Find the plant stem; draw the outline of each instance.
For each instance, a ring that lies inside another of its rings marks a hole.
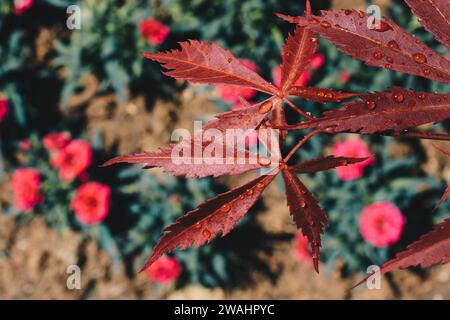
[[[317,134],[323,131],[322,129],[315,129],[309,133],[301,140],[297,143],[297,144],[283,160],[284,163],[287,163],[289,160],[300,147],[305,143],[312,137]]]
[[[299,108],[296,105],[286,98],[282,99],[291,107],[301,115],[306,118],[310,120],[315,120],[315,118],[307,113],[303,111]]]

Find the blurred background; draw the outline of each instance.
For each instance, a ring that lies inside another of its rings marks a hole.
[[[278,19],[274,13],[303,14],[304,1],[254,0],[124,0],[78,0],[81,29],[70,30],[66,25],[67,9],[74,2],[62,0],[0,0],[0,211],[0,299],[193,299],[319,299],[373,298],[378,299],[450,299],[450,268],[445,266],[396,272],[382,278],[382,290],[346,290],[362,276],[369,265],[380,264],[449,215],[449,203],[444,203],[437,211],[431,212],[450,179],[450,162],[426,141],[345,135],[314,137],[299,154],[305,159],[331,154],[353,156],[373,155],[369,162],[343,169],[303,177],[303,181],[314,193],[329,216],[330,224],[324,235],[320,276],[313,271],[307,244],[291,221],[285,202],[282,180],[276,181],[231,234],[199,249],[181,250],[162,258],[147,272],[137,273],[167,225],[208,198],[246,181],[252,174],[217,179],[191,179],[175,178],[158,170],[145,171],[133,166],[98,167],[101,163],[118,154],[153,150],[168,143],[174,128],[192,128],[194,119],[208,120],[216,113],[239,108],[238,94],[251,101],[259,101],[261,97],[253,90],[239,90],[225,86],[193,86],[163,76],[159,65],[141,57],[140,51],[154,52],[178,47],[177,42],[190,39],[218,42],[267,79],[278,82],[281,46],[292,26]],[[392,85],[426,91],[449,92],[449,87],[421,78],[366,66],[345,56],[325,40],[319,38],[319,50],[298,84],[358,92],[383,90]],[[449,53],[426,32],[402,1],[373,1],[387,15],[441,54]],[[364,10],[370,4],[363,0],[314,1],[313,10],[351,8]],[[68,265],[78,265],[81,269],[81,290],[69,290],[66,285]],[[321,105],[300,100],[296,104],[316,115],[338,104]],[[433,130],[448,130],[448,122],[434,126]],[[293,145],[299,136],[291,134],[286,143]],[[296,114],[288,113],[289,122],[295,122]]]

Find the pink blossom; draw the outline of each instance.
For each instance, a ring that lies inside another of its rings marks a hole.
[[[371,154],[369,149],[366,143],[362,140],[358,138],[351,138],[342,142],[336,143],[333,148],[333,155],[337,157],[340,156],[347,157],[364,158],[368,157],[368,159],[362,162],[345,166],[341,166],[336,168],[338,176],[340,177],[340,179],[345,181],[352,180],[360,178],[363,174],[365,167],[374,163],[374,158]]]
[[[31,144],[30,140],[26,139],[19,141],[19,146],[22,151],[29,151],[31,148]]]
[[[80,140],[72,140],[68,145],[63,148],[58,150],[52,154],[51,159],[51,163],[55,168],[59,169],[59,175],[62,181],[72,181],[84,172],[90,166],[92,158],[92,150],[90,146],[87,142]]]
[[[14,3],[14,12],[16,15],[20,15],[22,14],[33,6],[34,2],[34,0],[15,0]]]
[[[33,207],[42,202],[43,197],[39,190],[41,185],[40,174],[36,169],[28,168],[21,168],[16,171],[13,176],[12,181],[12,188],[14,193],[14,197],[15,207],[24,212],[30,212],[33,208]]]
[[[351,75],[351,73],[345,70],[343,71],[341,71],[339,75],[339,81],[343,84],[347,83],[350,79]]]
[[[315,70],[319,69],[325,62],[325,56],[321,53],[316,53],[312,58],[310,64],[311,68]]]
[[[256,90],[249,88],[243,88],[235,86],[228,85],[222,84],[217,85],[219,93],[223,100],[231,104],[239,104],[239,96],[247,100],[251,99],[257,94]],[[244,65],[249,69],[253,71],[257,72],[258,70],[257,66],[251,61],[247,59],[240,59],[240,62]]]
[[[142,37],[146,38],[149,43],[153,45],[159,45],[164,42],[170,31],[169,27],[157,20],[152,18],[150,18],[140,22],[139,27],[140,33]]]
[[[146,271],[148,277],[158,283],[169,283],[174,281],[178,278],[181,273],[182,269],[181,264],[175,258],[166,256],[160,258],[153,263]]]
[[[385,247],[391,244],[398,242],[401,236],[404,224],[406,219],[398,208],[394,204],[387,202],[379,202],[365,207],[361,213],[360,222],[360,231],[363,238],[368,242],[377,247]]]
[[[8,102],[6,98],[0,95],[0,122],[3,122],[7,115],[9,111],[9,107]]]
[[[313,267],[313,262],[310,249],[308,240],[306,236],[305,236],[300,232],[298,232],[296,238],[296,256],[295,256],[298,261],[306,264],[311,267]]]
[[[43,139],[43,144],[46,149],[50,151],[53,151],[58,150],[63,148],[69,144],[70,140],[70,135],[66,132],[59,132],[55,133],[47,134]]]
[[[105,219],[109,212],[111,189],[106,185],[95,182],[88,182],[79,187],[76,191],[75,196],[71,202],[71,206],[78,220],[87,225],[99,223]]]

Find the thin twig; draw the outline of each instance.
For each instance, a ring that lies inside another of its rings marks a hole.
[[[307,113],[303,111],[299,108],[296,105],[286,98],[284,98],[283,101],[284,101],[291,107],[301,115],[306,118],[310,120],[315,120],[315,118]]]
[[[289,160],[300,147],[305,143],[312,137],[317,134],[323,131],[322,129],[316,129],[307,134],[304,138],[297,143],[297,144],[283,160],[284,163],[287,163]]]

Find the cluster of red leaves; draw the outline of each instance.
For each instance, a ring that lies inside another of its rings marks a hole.
[[[450,95],[446,94],[420,92],[394,87],[385,92],[371,92],[362,94],[338,92],[328,89],[296,85],[298,80],[309,65],[316,50],[317,42],[316,33],[329,40],[345,53],[370,65],[408,73],[444,83],[450,83],[450,62],[409,34],[387,17],[381,20],[377,29],[367,28],[368,14],[354,10],[323,11],[321,16],[313,16],[308,0],[304,17],[279,16],[288,21],[296,24],[294,32],[288,36],[282,52],[281,77],[279,85],[271,84],[246,66],[229,52],[216,44],[208,44],[193,40],[180,43],[181,49],[162,53],[144,53],[145,57],[163,64],[166,75],[195,83],[235,86],[241,89],[261,91],[271,97],[258,104],[221,114],[205,125],[204,129],[212,128],[222,131],[235,128],[256,129],[262,126],[281,129],[281,146],[288,130],[311,129],[278,164],[269,175],[263,175],[243,185],[208,200],[196,209],[179,218],[167,228],[144,267],[149,267],[162,255],[177,248],[185,249],[193,245],[200,246],[210,241],[219,234],[226,235],[256,202],[262,193],[279,173],[284,179],[288,207],[295,223],[310,244],[313,263],[317,272],[320,253],[321,235],[328,222],[326,215],[313,195],[299,179],[298,174],[311,173],[367,161],[367,157],[355,158],[330,156],[311,160],[292,165],[288,164],[289,159],[307,140],[319,133],[352,132],[362,134],[378,134],[439,140],[450,140],[450,136],[445,133],[426,133],[405,131],[423,124],[439,122],[450,117]],[[174,165],[170,157],[174,144],[155,152],[122,156],[108,161],[105,165],[125,162],[144,164],[145,168],[160,167],[170,173],[192,177],[220,176],[226,174],[236,174],[263,167],[266,161],[260,161],[258,165]],[[406,253],[383,266],[382,272],[417,264],[428,265],[449,260],[449,219],[419,242],[410,246]],[[426,1],[407,0],[418,17],[436,17],[437,24],[426,22],[425,26],[444,44],[449,46],[450,22],[444,17],[437,17],[440,13],[449,9],[443,1],[433,1],[434,5],[423,5]],[[289,95],[321,103],[336,102],[355,97],[359,99],[343,103],[343,108],[331,110],[318,117],[314,117],[298,108],[289,99]],[[285,117],[284,102],[307,120],[294,124],[288,124]],[[195,145],[203,141],[199,147],[205,149],[208,138],[201,135],[182,142]],[[269,151],[280,153],[280,149]]]

